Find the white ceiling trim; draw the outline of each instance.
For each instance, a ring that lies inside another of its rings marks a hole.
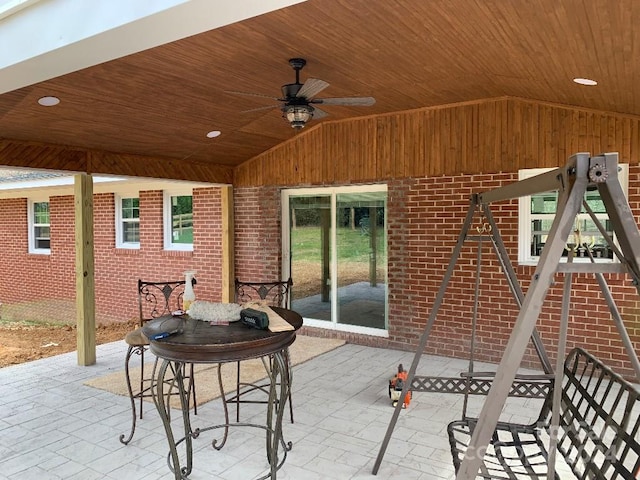
[[[239,0],[232,2],[225,0],[155,0],[135,1],[127,0],[89,1],[83,0],[48,0],[34,3],[0,20],[0,44],[8,48],[0,48],[0,94],[111,60],[282,8],[306,1],[302,0]]]
[[[2,1],[0,0],[0,20],[13,14],[41,0],[6,0]]]
[[[132,177],[93,176],[93,193],[114,193],[167,190],[205,188],[220,186],[220,184],[157,179],[147,179]],[[54,178],[38,180],[9,182],[0,185],[0,199],[17,198],[29,198],[33,197],[44,198],[54,196],[74,195],[74,176],[63,176]]]

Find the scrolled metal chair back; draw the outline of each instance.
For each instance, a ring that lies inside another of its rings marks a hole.
[[[181,310],[183,305],[182,301],[184,290],[185,280],[169,281],[153,282],[138,280],[138,297],[140,320],[140,325],[155,318],[170,314],[175,311]],[[196,282],[194,278],[191,284],[195,285]]]
[[[250,282],[235,280],[235,292],[236,302],[241,304],[259,301],[265,302],[272,306],[288,307],[290,299],[290,291],[293,284],[292,279],[290,278],[285,281],[261,282]]]

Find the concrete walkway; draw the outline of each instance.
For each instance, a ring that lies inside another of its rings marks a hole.
[[[413,357],[412,353],[347,344],[295,367],[293,385],[294,425],[286,421],[283,425],[285,438],[294,444],[277,478],[286,480],[372,479],[431,480],[454,478],[446,432],[446,423],[461,416],[462,397],[458,395],[418,393],[409,408],[402,412],[378,475],[370,474],[393,411],[387,393],[388,380],[402,362],[408,368]],[[173,479],[165,460],[168,448],[160,420],[153,404],[149,404],[131,443],[126,447],[118,441],[119,434],[128,432],[131,417],[129,399],[83,385],[87,379],[122,369],[126,347],[122,341],[98,346],[98,364],[91,367],[76,366],[76,352],[0,369],[0,480]],[[226,445],[220,452],[212,449],[210,443],[217,436],[212,430],[194,440],[194,466],[190,480],[213,479],[228,480],[257,478],[266,471],[264,430],[237,427],[232,429]],[[467,366],[465,361],[423,355],[418,373],[425,375],[456,375]],[[199,415],[192,417],[194,428],[222,423],[222,405],[214,400],[199,407]],[[540,408],[526,401],[505,407],[505,419],[526,421]],[[264,423],[264,405],[243,405],[242,421]],[[479,411],[479,400],[473,400],[470,414]],[[180,421],[177,411],[173,421]]]

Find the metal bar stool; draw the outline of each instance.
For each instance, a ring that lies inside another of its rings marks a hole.
[[[261,282],[241,281],[235,278],[235,299],[237,303],[242,304],[259,301],[270,306],[288,307],[290,298],[290,291],[293,284],[292,279],[284,281]],[[235,395],[226,399],[226,403],[234,403],[236,406],[236,422],[240,422],[240,403],[268,403],[266,399],[262,400],[242,398],[244,396],[259,389],[268,395],[269,389],[269,384],[254,384],[241,382],[241,362],[237,362],[236,391]],[[285,372],[290,384],[291,370],[291,362],[288,348],[285,352]],[[288,402],[289,406],[291,423],[294,423],[290,389],[285,403]]]
[[[132,415],[132,423],[129,435],[122,434],[119,438],[122,443],[126,445],[132,440],[135,431],[137,418],[143,419],[143,404],[145,398],[151,398],[151,390],[153,379],[153,371],[146,376],[144,358],[149,346],[149,340],[142,332],[141,327],[150,320],[182,310],[185,280],[153,282],[138,280],[139,327],[128,333],[125,338],[128,347],[125,359],[125,373],[128,392],[131,403]],[[189,364],[189,373],[183,372],[183,376],[188,383],[187,391],[189,399],[193,398],[194,414],[197,414],[197,410],[195,386],[193,371],[193,364]],[[134,392],[130,368],[130,360],[137,355],[140,359],[140,376],[135,381],[137,388]],[[194,277],[191,282],[193,286],[197,283]],[[136,405],[136,400],[139,400],[139,410]],[[179,394],[176,388],[175,395]]]

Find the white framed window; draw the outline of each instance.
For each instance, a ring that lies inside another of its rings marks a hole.
[[[188,189],[170,190],[164,190],[164,250],[170,250],[193,251],[193,200],[192,189]]]
[[[139,198],[137,195],[123,195],[115,194],[116,240],[116,248],[140,249],[140,221]]]
[[[28,204],[28,247],[29,253],[40,254],[50,254],[50,220],[49,199],[29,199]]]
[[[520,264],[537,264],[546,241],[556,213],[558,195],[557,191],[539,193],[519,198],[518,259]],[[568,248],[572,248],[574,252],[574,262],[590,261],[586,248],[590,249],[597,262],[611,262],[615,261],[613,252],[589,215],[583,207],[576,217],[573,232],[568,238],[567,247],[563,253],[563,260],[566,261]],[[586,192],[585,197],[587,203],[609,235],[615,240],[610,222],[602,200],[597,190]],[[625,195],[628,195],[628,164],[619,164],[618,169],[618,178]],[[543,169],[527,169],[519,171],[519,180],[529,178],[554,169],[547,168]]]

